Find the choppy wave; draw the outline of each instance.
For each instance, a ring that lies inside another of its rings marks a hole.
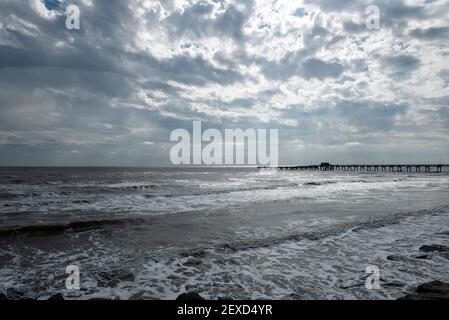
[[[406,292],[419,283],[434,280],[448,281],[449,277],[445,270],[449,261],[437,254],[422,261],[418,247],[431,241],[448,244],[449,238],[438,231],[447,230],[449,211],[446,207],[423,211],[397,215],[392,218],[384,218],[354,226],[346,225],[322,233],[300,235],[282,239],[276,239],[259,242],[224,246],[184,252],[179,259],[151,259],[138,277],[145,283],[152,277],[161,280],[155,281],[165,288],[161,297],[174,298],[182,289],[198,291],[207,298],[232,297],[240,299],[393,299],[396,295]],[[367,265],[377,265],[381,270],[381,290],[367,290],[365,286],[366,269]],[[142,289],[154,296],[161,296],[153,287],[144,285]],[[388,257],[396,254],[403,258],[398,262],[392,262]],[[409,237],[412,230],[415,236]]]
[[[31,268],[28,273],[18,273],[12,257],[10,265],[2,269],[0,276],[7,283],[23,290],[23,286],[39,279],[48,279],[48,273],[62,265],[70,264],[76,261],[83,266],[83,291],[66,291],[57,284],[63,282],[64,276],[42,292],[37,291],[31,296],[35,298],[44,297],[56,292],[63,292],[66,297],[85,299],[99,297],[130,299],[173,299],[183,291],[196,291],[206,298],[230,297],[237,299],[392,299],[398,294],[406,292],[419,283],[437,279],[448,282],[447,258],[436,254],[424,259],[420,258],[419,246],[432,243],[448,244],[449,207],[445,206],[427,210],[404,213],[356,224],[346,224],[316,233],[297,234],[290,237],[250,242],[232,243],[170,253],[166,251],[154,252],[137,260],[125,258],[127,254],[107,243],[100,244],[98,233],[92,240],[94,245],[73,251],[68,256],[66,252],[35,252],[33,258],[40,262],[40,268]],[[365,285],[365,270],[368,265],[378,265],[381,270],[381,290],[366,290]],[[394,261],[389,256],[397,257]]]
[[[74,232],[86,231],[90,230],[103,228],[109,226],[113,226],[127,224],[136,224],[144,222],[146,220],[135,218],[132,219],[122,218],[116,219],[90,220],[82,220],[65,223],[53,223],[41,224],[43,223],[17,226],[11,226],[7,228],[0,228],[0,237],[25,236],[50,236],[63,233],[67,231]]]
[[[359,192],[363,193],[386,190],[394,191],[401,188],[415,188],[422,187],[441,188],[444,184],[446,177],[408,177],[398,178],[397,176],[383,177],[337,175],[332,177],[321,175],[280,174],[274,177],[245,172],[241,177],[234,176],[200,175],[201,179],[180,179],[176,174],[165,180],[161,178],[151,179],[151,174],[142,175],[143,181],[122,181],[122,175],[117,176],[118,181],[109,180],[87,181],[65,182],[59,180],[44,182],[40,181],[36,184],[29,183],[18,185],[0,185],[0,212],[51,212],[76,210],[121,212],[125,211],[158,214],[208,208],[217,208],[238,203],[307,198],[315,198],[319,201],[332,198],[346,192]]]
[[[346,235],[351,232],[358,232],[362,230],[366,230],[387,227],[392,225],[401,223],[405,218],[426,216],[434,214],[449,214],[449,206],[443,206],[425,210],[413,211],[393,214],[363,221],[356,221],[341,223],[335,225],[327,226],[324,229],[288,235],[283,237],[268,238],[227,243],[217,246],[213,246],[214,250],[221,251],[227,251],[232,252],[257,249],[270,247],[293,241],[300,241],[304,240],[315,241],[323,240],[330,237],[338,237]],[[182,253],[183,256],[200,256],[204,251],[212,249],[210,245],[206,248],[198,248]]]
[[[284,172],[274,175],[259,175],[256,170],[219,170],[191,171],[104,169],[98,171],[74,169],[68,172],[47,172],[42,169],[38,173],[28,172],[25,176],[16,172],[4,175],[0,179],[0,292],[14,288],[33,298],[41,298],[58,291],[70,298],[118,297],[124,299],[173,298],[185,291],[196,291],[208,298],[231,297],[235,299],[273,298],[278,299],[373,299],[389,299],[422,281],[438,280],[447,281],[447,258],[440,254],[430,254],[418,259],[420,246],[434,244],[449,245],[448,228],[449,223],[448,176],[444,174],[375,174],[353,173]],[[82,271],[82,291],[75,292],[65,291],[65,265],[78,264]],[[382,291],[367,291],[364,286],[366,265],[378,265],[382,271]]]

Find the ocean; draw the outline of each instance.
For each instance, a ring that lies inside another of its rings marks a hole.
[[[11,297],[45,299],[56,293],[61,293],[68,299],[174,299],[181,293],[193,291],[208,299],[228,298],[237,299],[393,299],[424,282],[434,280],[449,281],[448,256],[437,252],[425,253],[419,251],[421,246],[436,244],[449,246],[449,173],[332,172],[296,171],[261,172],[253,168],[0,168],[0,291]],[[80,268],[80,290],[66,289],[66,267],[73,265]],[[368,266],[377,266],[380,272],[380,288],[371,290],[366,287]]]

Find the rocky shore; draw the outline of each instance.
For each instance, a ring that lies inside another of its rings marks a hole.
[[[405,293],[400,293],[395,297],[399,300],[449,300],[449,284],[441,281],[432,281],[418,285],[414,291]],[[438,244],[427,244],[421,246],[418,253],[410,255],[390,255],[386,257],[387,260],[398,263],[412,259],[431,260],[437,256],[449,260],[449,246]],[[133,281],[135,278],[132,273],[121,270],[111,273],[99,273],[98,283],[102,286],[106,286],[113,287],[121,281]],[[15,300],[35,300],[36,296],[31,296],[14,288],[7,288],[4,292],[0,292],[0,301]],[[205,300],[199,292],[184,292],[178,296],[176,300],[192,301],[197,300]],[[42,300],[42,298],[53,301],[61,301],[66,299],[62,293],[55,293],[50,296],[46,295],[39,297],[38,300]],[[132,295],[129,300],[144,300],[149,297]],[[187,262],[194,264],[200,263],[199,259],[193,258]],[[218,300],[232,300],[232,297],[219,297]],[[112,300],[107,298],[100,298],[96,297],[89,300]],[[301,299],[300,296],[295,298]]]
[[[402,297],[398,298],[398,300],[449,300],[449,284],[439,281],[434,281],[425,283],[418,286],[415,291]],[[187,292],[179,295],[175,300],[188,301],[198,301],[205,300],[199,293],[195,292]],[[14,295],[8,296],[0,292],[0,301],[15,300],[31,300],[33,299],[28,299],[21,296]],[[53,301],[61,301],[65,300],[64,296],[60,293],[51,296],[46,300]],[[110,299],[104,298],[95,298],[89,300],[108,300]],[[219,298],[219,300],[232,300],[232,298]]]
[[[399,300],[449,300],[449,284],[439,281],[435,281],[427,283],[418,286],[414,292],[398,299]]]
[[[431,281],[431,282],[420,284],[415,290],[415,291],[401,297],[397,300],[449,300],[449,284],[439,281]],[[436,244],[432,244],[430,245],[424,245],[419,248],[419,250],[422,254],[412,257],[418,259],[431,259],[435,254],[444,258],[449,259],[449,247],[447,246]],[[398,256],[388,256],[387,259],[391,261],[400,261],[402,257]]]

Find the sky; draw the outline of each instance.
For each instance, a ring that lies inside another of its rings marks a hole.
[[[192,121],[201,120],[204,128],[279,129],[279,164],[339,163],[438,162],[449,163],[449,1],[443,0],[297,0],[200,1],[144,0],[0,0],[0,166],[170,166],[170,133],[179,127],[192,131]],[[66,7],[71,4],[78,5],[80,10],[80,30],[66,29]],[[371,3],[379,8],[379,29],[366,28],[366,9]]]

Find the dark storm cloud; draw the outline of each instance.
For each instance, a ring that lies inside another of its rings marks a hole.
[[[306,0],[306,3],[319,6],[323,11],[340,12],[350,11],[353,12],[358,12],[364,15],[367,5],[375,5],[379,7],[381,14],[382,20],[387,20],[389,24],[393,22],[394,19],[407,18],[414,18],[421,19],[427,17],[428,14],[423,5],[408,5],[402,0],[397,0],[393,1],[387,0],[362,1],[344,0]]]
[[[305,3],[308,4],[318,5],[323,11],[345,11],[349,9],[352,9],[357,6],[357,5],[356,1],[348,0],[306,0]]]
[[[445,107],[440,108],[437,110],[438,120],[440,120],[442,122],[443,126],[447,129],[449,129],[449,105],[448,105]]]
[[[393,129],[395,125],[395,120],[397,116],[404,115],[407,111],[409,107],[406,105],[366,100],[340,100],[329,103],[333,105],[333,108],[328,108],[324,105],[314,110],[305,110],[303,105],[292,105],[287,109],[282,112],[290,117],[298,119],[301,123],[300,127],[307,132],[313,132],[314,128],[316,122],[321,120],[329,123],[329,127],[320,130],[320,134],[325,134],[329,135],[329,140],[335,133],[334,129],[331,124],[341,121],[344,121],[353,128],[357,129],[357,133],[345,132],[343,137],[338,138],[342,141],[358,139],[357,138],[360,133],[387,132]]]
[[[311,79],[315,78],[321,80],[328,78],[338,78],[342,74],[344,69],[343,65],[338,62],[325,62],[316,58],[312,58],[304,62],[302,66],[302,74],[305,79]]]
[[[315,21],[309,30],[304,31],[302,35],[305,48],[288,53],[280,59],[272,61],[264,59],[255,59],[254,61],[261,65],[263,73],[267,78],[274,79],[287,79],[294,76],[298,76],[308,80],[313,79],[323,80],[327,78],[338,78],[344,72],[345,66],[337,58],[330,61],[326,61],[315,57],[316,53],[323,49],[332,47],[336,43],[342,40],[344,37],[334,35],[318,21]]]
[[[240,79],[239,73],[235,71],[213,67],[210,63],[201,57],[181,56],[175,56],[169,59],[157,59],[149,54],[134,54],[126,53],[118,48],[109,48],[109,55],[105,55],[103,51],[99,51],[94,48],[88,48],[75,46],[68,49],[53,49],[50,53],[47,46],[42,46],[37,39],[35,47],[31,42],[27,48],[17,48],[6,46],[0,46],[0,68],[17,68],[46,67],[65,68],[90,71],[118,73],[128,75],[146,73],[160,79],[167,80],[172,80],[184,83],[191,83],[197,85],[203,85],[210,81],[227,84],[232,83]],[[126,67],[123,61],[127,62]]]
[[[393,129],[395,121],[395,116],[403,114],[407,111],[407,106],[394,104],[385,104],[380,102],[370,101],[342,101],[337,104],[336,109],[337,115],[347,120],[351,124],[355,126],[362,131],[370,131],[379,132],[377,131],[387,132],[392,129]]]
[[[378,4],[380,8],[383,13],[382,16],[390,23],[394,23],[394,20],[401,19],[423,19],[429,16],[423,5],[407,5],[403,0],[391,1],[382,1],[374,2],[374,4]]]
[[[365,24],[365,20],[367,16],[365,11],[368,5],[376,5],[379,9],[381,28],[390,28],[398,36],[402,36],[406,31],[411,21],[420,21],[431,20],[437,17],[442,17],[447,16],[448,10],[447,3],[441,5],[436,9],[432,11],[427,9],[425,4],[408,4],[403,0],[397,0],[393,1],[387,0],[362,1],[340,0],[306,0],[307,4],[319,6],[323,11],[339,13],[340,12],[347,12],[354,13],[359,16],[359,21],[346,21],[343,25],[346,31],[354,33],[366,32]],[[435,27],[436,30],[430,30],[430,34],[438,33],[439,27]],[[417,30],[417,36],[421,35]]]
[[[438,76],[442,79],[444,83],[444,87],[448,87],[449,85],[449,69],[444,69],[439,72],[438,71]]]
[[[351,21],[348,20],[343,23],[343,27],[345,31],[351,33],[351,34],[365,32],[367,31],[366,25],[362,23],[358,23]]]
[[[382,67],[388,70],[391,77],[397,80],[402,80],[404,79],[417,69],[419,68],[420,64],[420,59],[410,55],[393,55],[391,56],[386,56],[381,58],[381,63]]]
[[[341,76],[344,70],[343,64],[338,61],[324,61],[317,58],[310,58],[304,61],[302,55],[292,55],[278,61],[262,61],[263,70],[266,77],[273,79],[287,79],[294,76],[298,76],[308,80],[315,79],[323,80],[327,78],[337,78]]]
[[[236,71],[225,69],[216,68],[204,59],[201,57],[181,56],[177,56],[170,59],[159,60],[149,57],[142,57],[141,63],[153,66],[152,67],[162,79],[175,81],[188,84],[200,85],[204,85],[210,82],[225,84],[231,84],[242,78],[240,74]]]
[[[431,119],[431,125],[439,128],[443,128],[449,131],[449,96],[445,96],[440,98],[434,99],[427,99],[426,102],[432,105],[432,109],[425,110],[421,110],[420,113]]]
[[[418,28],[411,31],[410,34],[413,37],[420,39],[426,40],[447,39],[449,32],[449,28],[447,27],[431,27],[426,29],[422,29]]]
[[[167,25],[170,31],[171,37],[180,38],[187,33],[197,38],[210,37],[229,37],[239,42],[244,41],[243,26],[252,12],[253,4],[253,0],[250,1],[243,1],[244,6],[244,10],[239,10],[233,6],[230,6],[218,13],[215,13],[215,6],[210,3],[200,1],[188,8],[183,13],[174,13],[168,18]],[[223,5],[223,3],[217,2],[217,4]],[[214,13],[214,17],[210,16]]]

